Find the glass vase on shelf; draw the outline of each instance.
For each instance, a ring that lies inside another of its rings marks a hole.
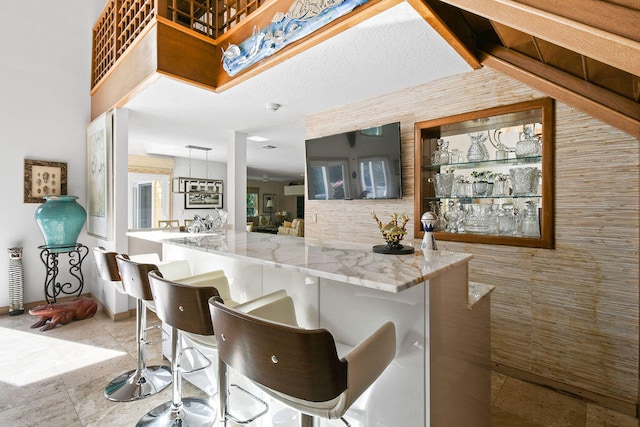
[[[486,134],[483,132],[473,132],[469,134],[470,141],[471,139],[471,144],[467,152],[467,160],[470,162],[475,162],[489,160],[489,153],[487,148],[484,143],[487,138]]]

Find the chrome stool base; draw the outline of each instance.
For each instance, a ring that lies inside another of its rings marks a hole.
[[[171,401],[165,403],[157,407],[143,416],[136,425],[136,427],[204,427],[212,426],[215,420],[216,411],[205,399],[187,397],[182,399],[182,407],[179,409],[175,409]]]
[[[156,394],[166,388],[172,381],[172,372],[168,366],[157,365],[159,366],[151,366],[141,370],[136,369],[123,374],[112,380],[104,390],[104,395],[108,400],[116,402],[124,402],[140,400]]]

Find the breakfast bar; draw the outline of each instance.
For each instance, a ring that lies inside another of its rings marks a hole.
[[[242,302],[282,288],[293,298],[300,326],[311,328],[327,328],[341,344],[352,347],[386,321],[393,321],[397,332],[397,347],[395,359],[372,386],[345,415],[351,426],[395,426],[490,425],[490,333],[489,318],[491,285],[469,284],[467,270],[471,255],[436,250],[425,255],[419,249],[408,255],[374,254],[371,245],[254,233],[228,231],[222,235],[204,235],[151,231],[129,232],[129,239],[140,239],[161,244],[163,259],[187,259],[194,275],[213,270],[223,270],[228,278],[234,300]],[[270,401],[270,412],[251,424],[263,426],[295,425],[295,412]],[[205,375],[185,376],[187,380],[211,394],[216,392],[212,371]],[[322,421],[321,426],[333,425]]]

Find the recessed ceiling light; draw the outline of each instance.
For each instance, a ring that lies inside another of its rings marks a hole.
[[[268,138],[263,137],[255,135],[253,136],[251,136],[247,137],[247,139],[252,141],[259,142],[263,142],[268,141]]]
[[[266,149],[273,149],[277,148],[276,146],[268,144],[261,146],[261,148]]]

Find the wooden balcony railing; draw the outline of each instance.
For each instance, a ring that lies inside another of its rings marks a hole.
[[[97,85],[142,32],[157,16],[161,16],[194,32],[213,39],[218,38],[241,21],[257,10],[264,0],[111,0],[107,4],[93,29],[92,88]]]

